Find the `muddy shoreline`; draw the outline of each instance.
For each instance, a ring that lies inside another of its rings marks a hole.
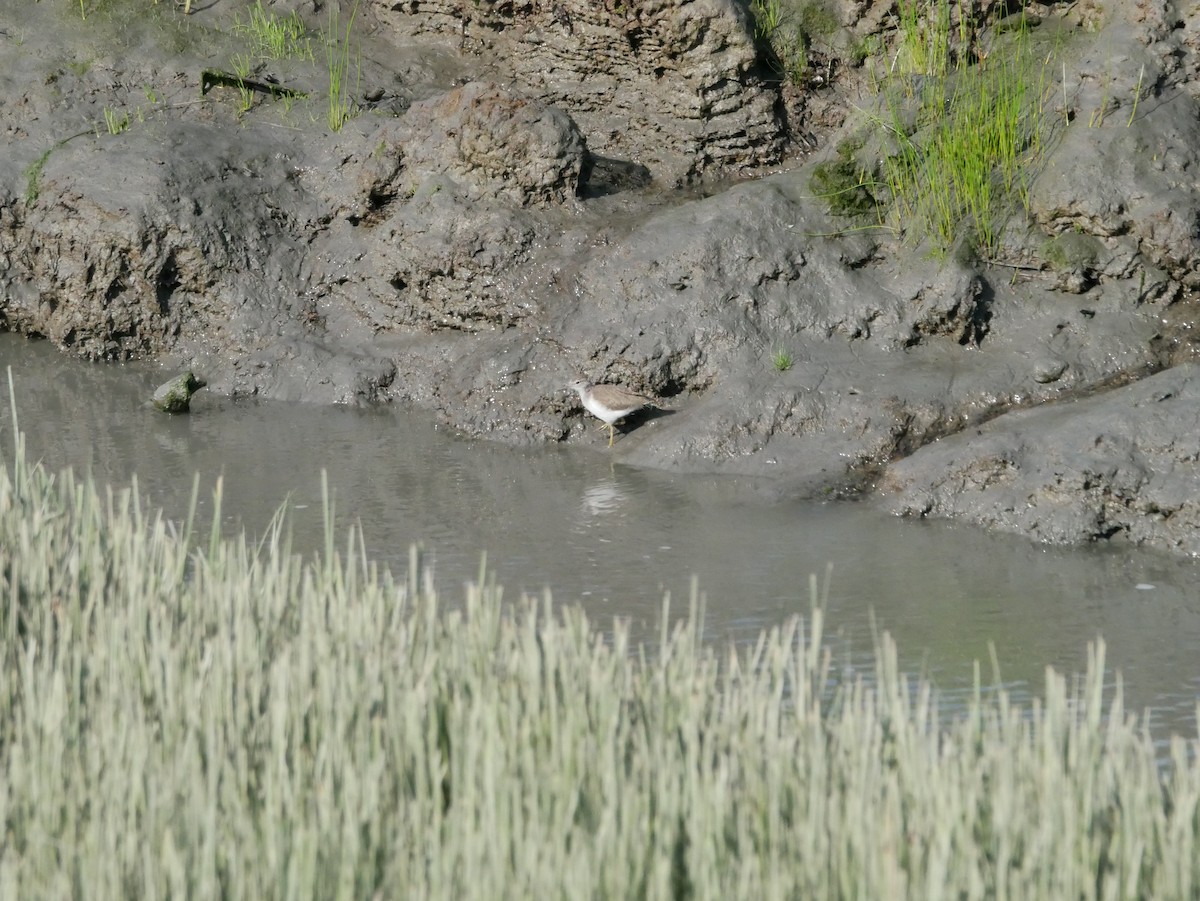
[[[1108,10],[1082,3],[1032,6],[1061,70],[1047,94],[1047,152],[1029,172],[1028,205],[1012,217],[993,251],[932,255],[890,227],[858,228],[816,195],[812,174],[864,132],[863,109],[896,28],[885,4],[831,3],[838,30],[814,46],[808,78],[787,84],[773,73],[748,8],[734,1],[539,4],[364,3],[354,17],[351,114],[333,130],[323,34],[350,23],[352,4],[276,3],[269,10],[304,21],[313,53],[266,61],[246,50],[248,4],[217,2],[193,10],[112,0],[94,3],[86,21],[71,4],[43,3],[0,16],[0,124],[7,153],[0,161],[0,329],[41,336],[84,358],[144,358],[195,371],[213,392],[329,403],[412,403],[467,433],[516,444],[577,441],[635,466],[770,475],[787,495],[861,494],[901,515],[950,517],[1051,542],[1128,541],[1187,554],[1200,553],[1200,470],[1194,450],[1200,407],[1192,328],[1200,269],[1200,198],[1193,173],[1200,162],[1200,26],[1171,1]],[[666,412],[633,419],[611,452],[566,385],[577,376],[657,396]],[[244,64],[262,90],[248,94],[202,75]],[[973,4],[985,34],[998,29],[999,5]],[[857,46],[882,48],[856,62]]]

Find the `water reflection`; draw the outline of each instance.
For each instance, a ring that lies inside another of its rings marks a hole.
[[[153,388],[170,374],[145,365],[81,365],[46,346],[0,334],[0,363],[14,366],[19,412],[30,450],[53,468],[70,465],[102,482],[124,486],[135,472],[145,499],[178,520],[187,510],[195,472],[201,475],[201,517],[212,516],[211,491],[223,479],[225,528],[261,533],[280,504],[288,504],[297,549],[317,549],[323,541],[322,471],[328,474],[339,530],[359,523],[370,554],[402,572],[412,543],[424,545],[444,597],[456,598],[463,582],[477,577],[483,552],[509,598],[551,589],[556,602],[582,602],[597,623],[622,615],[642,637],[656,636],[664,594],[670,594],[674,611],[685,612],[694,577],[707,598],[706,634],[712,641],[752,641],[761,629],[810,610],[809,576],[832,567],[826,609],[827,632],[840,665],[856,670],[871,667],[872,620],[895,636],[905,668],[931,675],[945,694],[943,708],[970,692],[976,659],[990,682],[990,647],[996,648],[1003,682],[1021,696],[1040,692],[1047,664],[1069,673],[1085,668],[1087,642],[1103,634],[1110,664],[1123,671],[1128,709],[1152,708],[1155,727],[1194,733],[1200,682],[1200,612],[1193,561],[1113,548],[1051,549],[962,527],[896,521],[860,506],[780,503],[768,500],[772,486],[745,479],[700,477],[622,467],[608,453],[558,447],[514,449],[457,435],[423,416],[392,409],[365,410],[233,401],[199,393],[191,416],[169,418],[143,405]],[[7,403],[0,412],[0,454],[10,448]]]
[[[583,493],[580,506],[581,512],[591,517],[600,517],[617,512],[626,500],[626,495],[619,486],[615,478],[601,480],[587,487]]]

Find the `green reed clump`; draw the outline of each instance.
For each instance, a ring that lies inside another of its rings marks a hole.
[[[1045,700],[1023,710],[1001,693],[977,690],[966,714],[946,723],[930,686],[901,676],[892,642],[881,638],[874,674],[833,687],[820,610],[763,633],[752,647],[721,651],[702,644],[699,606],[650,647],[634,647],[625,625],[601,635],[577,608],[554,609],[548,598],[506,604],[494,583],[472,587],[454,610],[440,603],[415,554],[402,583],[370,562],[353,534],[339,553],[331,527],[321,555],[306,561],[293,554],[281,520],[257,543],[173,524],[143,507],[135,487],[119,492],[30,464],[18,439],[12,462],[0,467],[0,895],[6,898],[681,898],[1195,898],[1200,890],[1200,744],[1175,738],[1169,765],[1160,770],[1152,741],[1102,689],[1103,645],[1095,646],[1086,678],[1073,685],[1050,673]]]
[[[985,45],[968,25],[966,4],[958,5],[957,29],[952,30],[949,0],[908,0],[902,4],[895,57],[882,90],[886,112],[878,119],[881,141],[895,149],[885,157],[881,176],[892,202],[891,217],[913,241],[929,240],[934,253],[945,253],[966,231],[984,257],[996,256],[1004,222],[1015,210],[1028,206],[1028,185],[1041,158],[1048,59],[1037,56],[1027,28],[1019,27]]]

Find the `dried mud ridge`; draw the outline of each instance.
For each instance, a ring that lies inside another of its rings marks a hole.
[[[354,115],[336,133],[327,126],[324,56],[257,63],[248,97],[227,79],[245,36],[233,4],[214,3],[186,18],[168,5],[115,0],[83,22],[69,4],[42,3],[0,15],[0,131],[0,327],[45,338],[89,358],[151,357],[197,373],[214,392],[335,403],[413,402],[462,430],[514,443],[576,440],[608,453],[567,384],[579,376],[667,399],[675,415],[634,424],[611,452],[629,464],[769,476],[782,494],[861,495],[900,514],[950,517],[1051,542],[1123,540],[1189,554],[1200,553],[1200,382],[1191,338],[1199,273],[1200,23],[1176,2],[1031,6],[1058,54],[1046,155],[1029,178],[1029,208],[1011,219],[990,262],[957,251],[938,261],[882,229],[852,229],[814,191],[812,173],[860,134],[885,54],[862,58],[853,48],[890,46],[891,4],[834,0],[827,9],[837,28],[812,44],[807,77],[782,85],[744,5],[734,0],[563,0],[559,3],[364,2],[355,21]],[[272,6],[297,10],[315,32],[329,12],[308,2]],[[980,23],[994,23],[1005,10],[988,1],[971,5]]]

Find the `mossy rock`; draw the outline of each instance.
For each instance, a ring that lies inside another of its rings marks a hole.
[[[1064,271],[1087,269],[1094,267],[1104,251],[1104,245],[1094,236],[1072,231],[1067,231],[1050,238],[1042,244],[1042,256],[1055,270]]]
[[[188,412],[190,407],[190,397],[198,390],[206,385],[204,381],[197,379],[192,372],[188,371],[180,374],[161,385],[153,394],[152,403],[160,411],[171,414],[176,414]]]
[[[797,3],[795,10],[795,17],[798,25],[810,39],[823,39],[827,40],[836,33],[840,26],[837,16],[827,5],[821,2]]]
[[[875,211],[879,203],[872,189],[876,181],[873,171],[860,161],[859,152],[863,147],[863,140],[851,138],[844,141],[837,147],[835,158],[820,163],[815,166],[810,181],[810,186],[814,194],[826,201],[831,212],[838,215],[861,215]]]

